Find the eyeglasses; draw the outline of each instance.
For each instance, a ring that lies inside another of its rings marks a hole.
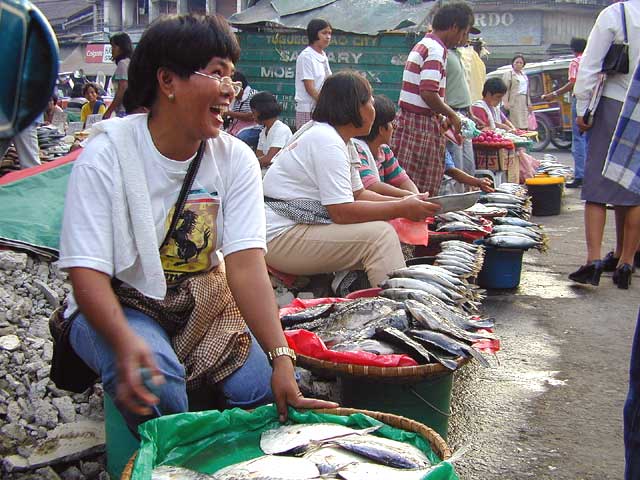
[[[222,77],[216,74],[210,75],[202,72],[195,71],[193,74],[209,78],[218,81],[221,85],[232,89],[236,97],[242,89],[242,82],[234,82],[231,77],[227,76]]]

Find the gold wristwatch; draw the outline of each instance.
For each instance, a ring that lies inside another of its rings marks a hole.
[[[294,350],[288,347],[277,347],[267,352],[268,360],[272,364],[274,359],[280,356],[287,356],[291,358],[295,367],[296,361],[296,354]]]

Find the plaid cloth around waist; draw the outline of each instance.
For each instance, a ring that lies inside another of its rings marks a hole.
[[[205,273],[189,277],[176,286],[168,289],[165,300],[156,300],[146,297],[134,289],[122,286],[117,287],[115,291],[122,305],[138,310],[156,320],[167,332],[171,338],[172,344],[178,358],[185,368],[187,388],[192,390],[206,386],[212,386],[227,377],[244,364],[248,356],[251,343],[251,338],[246,325],[229,289],[223,264],[219,264],[218,268]]]
[[[269,206],[272,210],[281,216],[300,224],[316,225],[317,224],[329,224],[333,223],[326,207],[320,201],[308,199],[302,199],[282,200],[264,196],[265,205]]]

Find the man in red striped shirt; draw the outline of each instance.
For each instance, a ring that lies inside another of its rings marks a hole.
[[[461,2],[445,5],[437,10],[432,22],[432,32],[425,35],[414,47],[408,57],[405,65],[399,103],[400,110],[391,146],[397,157],[420,191],[437,195],[443,177],[446,140],[443,133],[451,126],[458,136],[461,126],[459,117],[444,101],[446,85],[446,63],[447,49],[465,43],[474,22],[473,12],[468,4]]]

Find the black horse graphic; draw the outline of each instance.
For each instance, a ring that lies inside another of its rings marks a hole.
[[[204,240],[200,248],[189,238],[196,226],[197,216],[193,211],[185,210],[180,217],[180,222],[171,235],[177,246],[178,252],[178,257],[183,260],[175,265],[182,265],[186,264],[192,259],[197,258],[201,251],[205,249],[208,245],[210,236],[210,229],[207,228],[204,232]]]

